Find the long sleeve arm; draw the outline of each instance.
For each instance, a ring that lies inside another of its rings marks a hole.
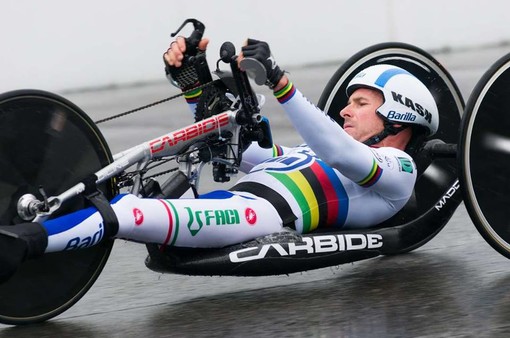
[[[268,159],[283,155],[289,152],[292,148],[285,147],[274,144],[272,148],[266,149],[259,146],[257,142],[253,142],[248,149],[244,152],[240,168],[241,172],[247,173],[256,165]]]
[[[398,157],[390,159],[384,159],[379,156],[377,150],[357,141],[345,132],[342,127],[308,100],[290,81],[285,88],[275,94],[286,112],[295,128],[300,134],[311,149],[315,152],[317,156],[351,180],[361,186],[371,186],[384,175],[383,171],[390,172],[400,169],[391,169],[388,161],[392,161],[398,166],[400,161]],[[401,186],[409,186],[409,182],[399,185],[397,180],[389,180],[385,179],[374,187],[375,191],[382,191],[390,198],[394,195],[401,195]],[[412,160],[406,153],[395,149],[401,158],[413,168]],[[409,179],[414,181],[415,174],[404,176],[403,180]]]

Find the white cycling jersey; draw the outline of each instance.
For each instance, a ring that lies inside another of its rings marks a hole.
[[[336,122],[310,102],[290,83],[277,97],[306,144],[295,148],[274,147],[270,150],[261,149],[254,144],[244,153],[242,169],[250,173],[239,181],[239,187],[245,190],[248,182],[255,182],[281,195],[297,218],[295,227],[302,232],[308,232],[320,226],[369,227],[388,219],[404,206],[412,194],[416,178],[416,167],[411,157],[403,151],[389,147],[373,148],[355,140],[342,129]],[[264,198],[263,191],[258,194],[251,189],[250,191]],[[279,206],[284,201],[278,200]]]
[[[390,147],[376,148],[367,146],[353,139],[333,120],[304,97],[291,83],[276,95],[294,125],[307,144],[292,148],[276,146],[271,149],[263,149],[254,144],[247,149],[243,156],[242,170],[249,172],[229,191],[218,191],[203,195],[197,198],[170,200],[142,199],[132,195],[120,195],[111,202],[119,221],[119,230],[116,237],[137,241],[189,247],[219,247],[244,241],[281,230],[283,226],[290,226],[303,233],[311,231],[320,226],[353,227],[372,227],[389,218],[401,209],[411,196],[416,178],[416,167],[411,157],[403,151]],[[49,234],[47,252],[77,249],[97,244],[104,234],[101,215],[94,209],[90,208],[43,223]],[[188,102],[194,110],[197,93]]]

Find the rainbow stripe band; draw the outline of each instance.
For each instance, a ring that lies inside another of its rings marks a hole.
[[[277,157],[283,155],[283,150],[281,146],[274,144],[273,145],[273,157]]]
[[[281,104],[285,103],[291,99],[294,95],[296,93],[296,89],[291,81],[289,81],[286,86],[282,89],[276,92],[274,92],[274,95]]]
[[[317,228],[319,225],[340,227],[344,225],[347,215],[349,203],[346,192],[339,178],[332,169],[319,160],[316,160],[312,165],[301,170],[287,173],[282,173],[268,172],[281,182],[291,192],[299,207],[302,215],[303,229],[304,233],[309,232]]]
[[[357,184],[363,187],[369,187],[375,184],[380,178],[382,174],[383,170],[382,170],[374,159],[373,162],[372,168],[368,176],[363,179],[357,182]]]
[[[184,96],[188,104],[191,104],[198,103],[198,101],[202,93],[202,89],[199,88],[188,92],[186,92],[186,94]]]

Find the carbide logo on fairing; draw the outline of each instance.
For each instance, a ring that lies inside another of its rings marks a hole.
[[[352,251],[356,250],[373,249],[379,248],[383,246],[383,237],[379,234],[341,234],[339,235],[325,235],[310,237],[302,237],[303,242],[273,243],[260,246],[245,248],[231,252],[229,256],[231,262],[238,263],[255,260],[262,259],[266,257],[270,249],[274,249],[279,256],[291,256],[299,254],[311,254],[333,252]],[[287,250],[284,246],[288,246]]]

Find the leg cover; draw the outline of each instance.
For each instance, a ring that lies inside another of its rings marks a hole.
[[[23,223],[12,226],[0,226],[0,283],[9,279],[16,271],[24,260],[41,256],[45,251],[47,245],[48,237],[45,229],[38,223]]]

